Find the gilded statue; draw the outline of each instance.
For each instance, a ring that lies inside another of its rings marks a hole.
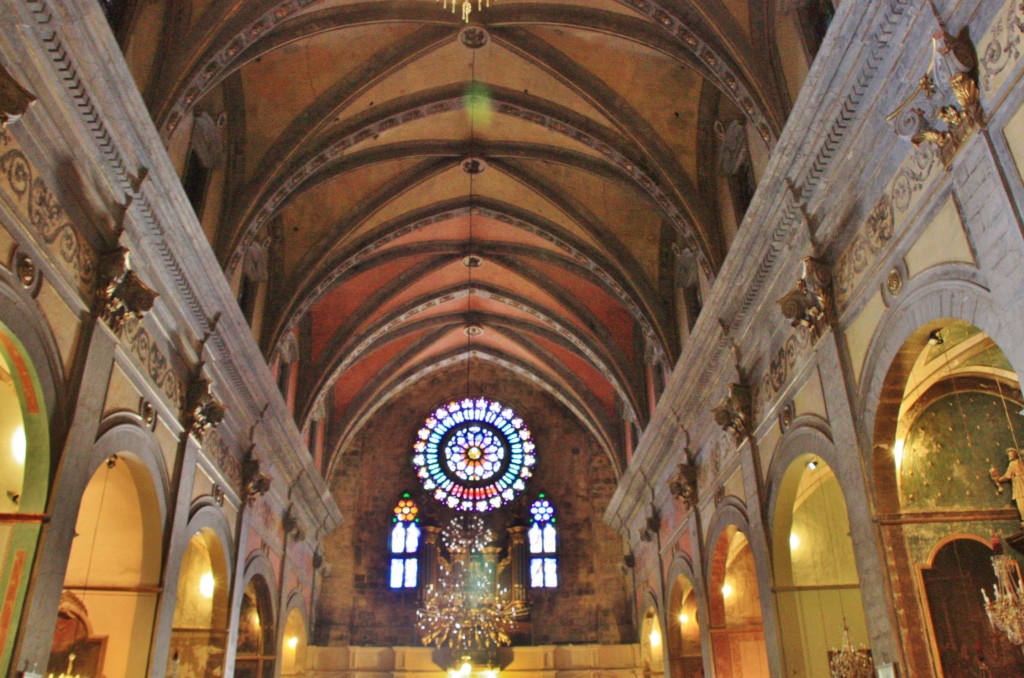
[[[996,484],[1011,482],[1012,498],[1017,507],[1021,520],[1022,527],[1024,524],[1024,462],[1020,458],[1019,449],[1011,447],[1006,450],[1008,458],[1008,465],[1005,473],[1001,475],[995,467],[990,468],[989,475]]]

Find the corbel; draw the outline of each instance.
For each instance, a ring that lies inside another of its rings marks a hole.
[[[131,268],[130,253],[127,248],[121,247],[101,256],[98,267],[98,281],[94,314],[106,323],[115,334],[119,334],[129,321],[140,320],[154,305],[158,293],[143,283]]]

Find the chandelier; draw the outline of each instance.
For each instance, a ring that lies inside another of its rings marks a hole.
[[[871,678],[876,674],[870,650],[865,647],[855,648],[850,638],[849,627],[844,624],[843,645],[841,649],[832,648],[829,654],[829,666],[831,678]]]
[[[517,606],[504,588],[496,585],[497,571],[503,564],[488,563],[480,554],[493,537],[480,518],[474,516],[455,519],[443,533],[442,540],[449,552],[449,559],[439,558],[439,573],[436,585],[428,586],[422,607],[417,611],[418,625],[424,645],[453,650],[463,654],[478,650],[487,650],[511,644],[511,639],[516,627]]]
[[[468,23],[473,9],[473,4],[471,0],[464,0],[461,4],[462,14],[462,18],[464,22]],[[448,9],[450,3],[452,13],[455,13],[458,4],[458,0],[436,0],[444,3],[444,9]],[[490,7],[490,0],[476,0],[477,11],[482,11],[483,7]]]
[[[1014,558],[1008,555],[998,554],[991,557],[992,565],[998,581],[993,586],[994,600],[990,600],[986,592],[982,589],[985,609],[992,627],[1002,633],[1016,646],[1024,645],[1024,590]]]

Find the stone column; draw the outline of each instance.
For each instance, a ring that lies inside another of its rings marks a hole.
[[[26,595],[26,607],[22,619],[20,651],[12,659],[12,667],[46,667],[49,655],[65,574],[75,532],[81,497],[95,469],[90,467],[92,455],[88,454],[96,441],[115,353],[117,339],[103,323],[94,321],[83,328],[83,338],[79,348],[85,355],[75,379],[77,389],[70,401],[71,421],[48,503],[51,520],[43,525],[40,535],[33,581]]]
[[[167,534],[162,583],[162,592],[157,610],[150,664],[150,675],[156,677],[163,676],[168,664],[174,612],[177,601],[177,585],[182,559],[192,536],[187,530],[190,514],[190,508],[199,447],[194,438],[186,430],[179,445],[177,466],[174,470],[173,490],[174,504],[168,508],[170,522]]]

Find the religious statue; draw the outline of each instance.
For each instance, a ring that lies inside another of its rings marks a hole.
[[[1008,465],[1005,473],[1000,476],[998,470],[992,466],[989,471],[990,476],[995,483],[1011,483],[1012,497],[1020,515],[1022,527],[1024,524],[1024,463],[1020,458],[1019,450],[1012,447],[1006,450],[1008,458]]]

